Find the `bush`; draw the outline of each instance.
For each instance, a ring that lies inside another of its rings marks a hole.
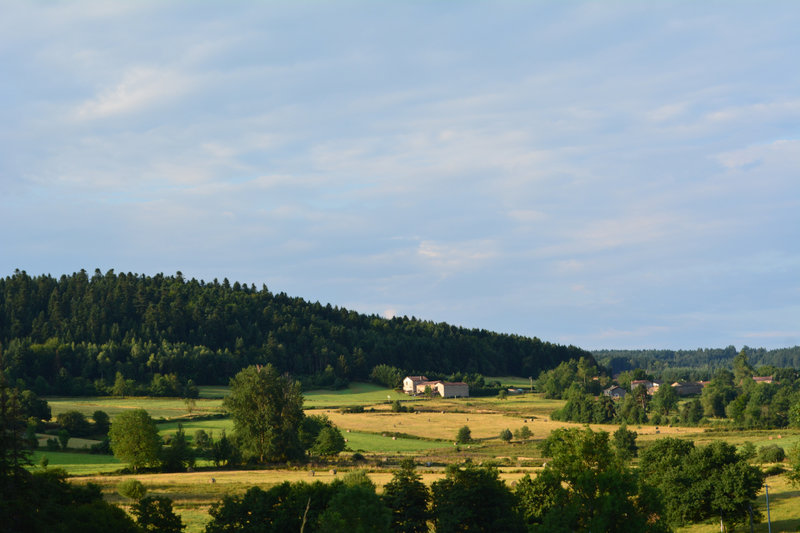
[[[347,414],[352,414],[363,413],[364,411],[364,406],[360,405],[357,405],[353,406],[348,406],[340,408],[340,412]]]
[[[140,481],[133,479],[129,479],[121,482],[117,485],[117,492],[124,497],[136,500],[142,499],[146,493],[146,489]]]
[[[464,444],[469,443],[472,441],[470,428],[467,426],[462,426],[458,431],[456,438],[456,442],[460,444]]]
[[[782,462],[785,458],[785,450],[779,446],[773,444],[771,445],[763,446],[759,448],[757,457],[760,463],[773,463]]]
[[[514,437],[520,440],[525,440],[531,437],[532,433],[526,424],[525,426],[519,429],[514,431]]]
[[[506,428],[500,432],[500,439],[504,441],[505,442],[510,442],[512,438],[512,433],[510,430]]]

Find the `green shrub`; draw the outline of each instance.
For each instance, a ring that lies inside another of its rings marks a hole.
[[[531,437],[532,433],[530,429],[526,425],[521,428],[514,431],[514,437],[520,440],[525,440]]]
[[[124,497],[136,500],[142,499],[146,493],[146,489],[140,481],[133,479],[128,479],[121,482],[117,485],[117,492]]]
[[[785,453],[784,449],[774,444],[772,445],[763,446],[759,448],[757,457],[760,463],[773,463],[782,462],[785,457]]]

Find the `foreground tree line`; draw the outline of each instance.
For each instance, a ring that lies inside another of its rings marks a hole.
[[[530,376],[570,358],[592,355],[575,347],[556,345],[538,339],[464,328],[406,317],[388,319],[296,298],[235,282],[186,280],[179,271],[175,276],[154,276],[96,271],[91,276],[83,271],[67,276],[30,276],[22,270],[0,280],[0,344],[6,352],[5,368],[12,383],[40,394],[81,395],[109,394],[114,386],[129,386],[132,392],[158,395],[170,388],[170,395],[184,396],[193,384],[223,384],[240,370],[255,363],[269,362],[281,372],[289,372],[310,386],[341,386],[351,380],[366,381],[374,366],[385,364],[412,370],[448,373],[456,372]]]
[[[700,448],[684,440],[662,438],[641,451],[636,447],[636,433],[623,427],[612,434],[587,428],[557,429],[540,444],[548,463],[536,477],[525,476],[512,487],[501,481],[497,469],[466,463],[447,467],[444,478],[426,487],[411,460],[402,464],[380,496],[364,471],[349,472],[333,483],[284,483],[266,490],[254,486],[242,496],[229,496],[212,506],[207,533],[281,531],[366,532],[427,531],[430,525],[438,532],[471,531],[551,532],[598,531],[666,532],[680,525],[718,518],[729,528],[750,519],[752,502],[765,481],[762,471],[748,462],[749,454],[721,441]],[[137,487],[120,487],[120,493],[135,500],[132,511],[137,520],[104,501],[97,486],[75,487],[66,482],[65,474],[54,469],[29,473],[24,437],[25,423],[20,392],[8,386],[0,372],[0,522],[9,531],[141,531],[180,532],[184,527],[167,497],[148,497]],[[235,421],[235,437],[245,459],[254,462],[285,461],[302,455],[307,439],[292,427],[303,427],[302,400],[297,385],[270,366],[246,368],[232,380],[232,394],[225,404]],[[141,441],[122,452],[130,438],[145,436],[157,444],[155,428],[146,413],[135,411],[114,417],[109,432],[114,452],[133,454],[127,458],[135,469]],[[800,452],[793,450],[791,479],[800,479]],[[638,452],[638,468],[632,468],[630,461]],[[752,509],[753,519],[761,518],[757,510]]]

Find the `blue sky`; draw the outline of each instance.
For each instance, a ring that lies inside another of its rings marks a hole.
[[[403,315],[530,336],[590,348],[783,347],[800,343],[800,3],[787,2],[5,2],[0,22],[0,273],[63,274],[86,268],[151,274],[183,272],[186,277],[236,280],[367,313]]]

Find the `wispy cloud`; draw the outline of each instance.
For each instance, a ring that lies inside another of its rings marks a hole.
[[[148,272],[179,269],[188,275],[233,278],[379,314],[401,313],[599,347],[723,345],[745,339],[740,332],[778,332],[764,343],[778,346],[796,329],[790,307],[798,296],[800,161],[797,51],[800,10],[791,4],[735,5],[721,19],[716,5],[505,4],[499,7],[452,3],[391,4],[376,12],[359,5],[242,5],[81,2],[69,5],[11,2],[0,20],[0,96],[0,222],[16,230],[0,235],[1,267],[56,272],[99,265]]]
[[[75,114],[80,119],[86,120],[99,119],[137,112],[156,104],[165,104],[181,96],[192,88],[195,82],[175,71],[167,69],[148,67],[132,67],[125,71],[120,81],[111,87],[101,88],[95,96],[78,106]]]

